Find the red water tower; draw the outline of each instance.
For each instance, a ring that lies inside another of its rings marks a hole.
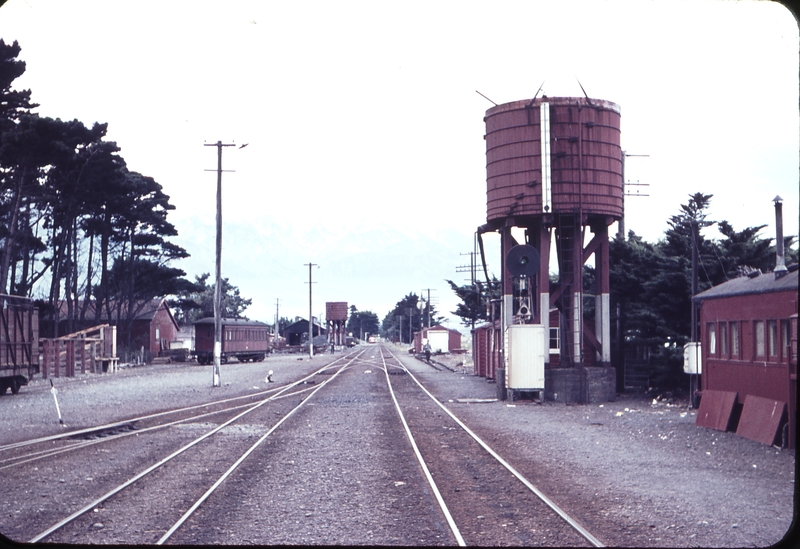
[[[608,227],[623,216],[622,151],[620,145],[620,110],[618,105],[597,98],[543,97],[497,105],[486,112],[487,204],[487,222],[478,232],[497,231],[501,234],[502,314],[507,365],[509,359],[508,326],[524,324],[543,325],[543,337],[560,345],[560,362],[557,368],[548,368],[548,352],[544,352],[545,374],[548,386],[544,391],[548,399],[581,402],[614,400],[615,374],[610,365],[610,324]],[[593,324],[584,320],[583,265],[594,256],[596,280]],[[558,279],[554,284],[548,279],[552,241],[556,248]],[[559,326],[549,326],[550,309],[558,309]],[[512,235],[512,227],[524,229],[524,242],[517,242]],[[531,259],[538,260],[535,269],[531,270]]]
[[[348,307],[347,302],[326,302],[326,327],[328,331],[328,338],[329,344],[340,346],[345,344],[346,328],[346,324],[348,316]]]

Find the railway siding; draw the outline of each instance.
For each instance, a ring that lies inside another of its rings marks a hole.
[[[313,397],[260,447],[243,465],[242,469],[187,522],[185,530],[176,532],[170,543],[278,544],[373,545],[437,545],[453,543],[415,464],[388,397],[383,374],[374,365],[358,362]]]
[[[426,395],[419,388],[410,376],[394,376],[392,381],[399,401],[422,454],[456,522],[467,545],[479,545],[586,547],[590,544],[514,477]]]
[[[399,358],[448,409],[605,544],[627,546],[769,546],[782,538],[793,518],[795,452],[765,446],[738,436],[696,427],[691,410],[666,400],[624,399],[601,406],[492,402],[496,386],[466,373],[438,370],[398,352]],[[429,489],[424,485],[386,393],[385,377],[369,359],[380,348],[369,346],[365,357],[326,386],[257,449],[209,500],[170,542],[214,543],[407,544],[454,544]],[[155,411],[264,390],[266,371],[274,369],[276,385],[312,372],[335,356],[307,359],[269,357],[264,363],[232,364],[222,370],[223,387],[211,389],[209,369],[190,365],[155,367],[109,376],[71,380],[62,386],[66,428],[58,425],[48,388],[34,386],[14,397],[0,398],[0,444],[126,418]],[[467,496],[474,505],[459,525],[470,544],[572,544],[550,525],[527,524],[522,517],[533,506],[516,487],[495,482],[478,458],[481,450],[455,436],[443,411],[430,408],[410,390],[409,375],[390,375],[391,382],[409,403],[409,421],[420,434],[420,445],[446,499]],[[103,461],[64,457],[27,467],[19,477],[31,480],[7,487],[0,503],[0,532],[23,542],[27,529],[39,531],[53,523],[60,507],[72,507],[96,492],[96,484],[112,482],[131,462],[141,469],[168,450],[157,445],[179,443],[165,436],[126,455],[92,449]],[[103,505],[72,541],[131,542],[123,532],[148,529],[132,518],[102,521]],[[252,441],[262,422],[266,428],[285,415],[289,400],[223,435],[223,440]],[[165,498],[152,504],[157,509],[172,507],[166,484],[154,489]],[[195,429],[180,426],[171,431],[187,438]],[[456,465],[465,467],[471,476],[455,476]],[[513,497],[509,505],[497,497],[499,493]],[[332,376],[319,375],[316,386]],[[202,453],[197,465],[208,467]]]
[[[795,471],[795,451],[766,446],[735,435],[695,426],[695,415],[685,402],[673,402],[671,398],[645,398],[641,396],[619,396],[617,402],[591,405],[538,404],[530,401],[466,403],[458,401],[475,397],[490,400],[495,396],[495,385],[470,375],[435,371],[419,361],[402,356],[402,360],[441,401],[484,440],[508,459],[513,466],[607,545],[618,546],[722,547],[769,546],[779,542],[790,528],[794,511]]]

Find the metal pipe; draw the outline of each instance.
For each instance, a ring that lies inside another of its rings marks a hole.
[[[782,199],[779,195],[774,198],[776,221],[776,266],[774,270],[774,274],[776,279],[781,277],[788,273],[785,263],[782,211]]]

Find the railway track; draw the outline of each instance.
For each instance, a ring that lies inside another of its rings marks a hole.
[[[408,416],[408,436],[413,442],[415,431],[420,444],[414,443],[421,464],[434,487],[437,482],[443,487],[438,499],[454,536],[461,545],[496,545],[502,537],[510,545],[604,546],[599,540],[522,475],[430,393],[396,355],[382,352],[381,357],[398,411],[401,416]],[[405,376],[390,376],[391,371],[404,372]]]
[[[264,399],[271,399],[270,395],[281,393],[273,398],[285,398],[311,390],[306,387],[290,393],[281,392],[291,384],[285,384],[274,388],[245,395],[136,417],[95,426],[8,444],[0,445],[0,471],[24,464],[52,457],[89,446],[110,442],[123,437],[143,434],[149,431],[166,428],[183,423],[201,420],[209,417],[235,413],[247,408]]]
[[[153,443],[151,439],[155,433],[162,432],[161,439],[172,438],[173,444],[159,445],[170,450],[167,455],[122,482],[112,482],[122,474],[114,468],[95,467],[96,473],[85,480],[94,482],[95,475],[107,479],[80,496],[85,500],[90,492],[90,501],[29,539],[30,542],[74,542],[74,533],[65,539],[60,533],[114,497],[138,483],[147,476],[157,472],[191,449],[199,448],[202,443],[267,404],[274,406],[282,400],[291,399],[303,401],[304,395],[314,390],[313,382],[316,374],[343,362],[347,363],[349,356],[343,356],[292,383],[267,390],[205,404],[180,408],[97,426],[0,446],[0,468],[6,469],[6,476],[41,476],[40,469],[59,475],[58,463],[77,462],[93,459],[90,447],[103,446],[94,449],[94,453],[120,454],[119,444],[125,444],[124,448],[137,450]],[[183,437],[164,436],[163,432],[193,425],[204,431],[200,436],[193,435],[187,440]],[[122,468],[141,469],[141,460],[132,459],[129,466]],[[295,404],[284,405],[275,413],[282,415]],[[83,484],[74,477],[69,484]],[[217,425],[202,423],[210,420],[217,421]],[[175,449],[174,442],[186,442]],[[3,533],[9,535],[13,533],[4,527]],[[100,496],[96,496],[97,487],[102,488]],[[60,478],[57,482],[67,484],[66,479]]]
[[[49,481],[72,485],[75,493],[59,499],[60,518],[52,510],[30,509],[31,516],[19,518],[21,539],[5,528],[3,533],[21,541],[56,543],[210,544],[219,543],[518,545],[603,546],[599,541],[528,482],[429,393],[399,358],[378,345],[341,357],[292,383],[223,401],[177,409],[51,437],[0,446],[0,468],[49,475]],[[69,463],[99,460],[92,477],[70,476]]]

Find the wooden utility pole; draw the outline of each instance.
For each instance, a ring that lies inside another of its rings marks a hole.
[[[216,253],[215,276],[214,308],[215,330],[215,336],[213,356],[212,388],[220,386],[220,372],[222,335],[221,318],[222,313],[221,308],[221,260],[222,236],[222,147],[234,146],[234,144],[224,144],[220,141],[214,144],[206,144],[203,146],[215,146],[218,150],[217,185],[216,194]]]
[[[275,322],[273,338],[274,338],[274,345],[278,344],[277,343],[277,339],[279,336],[279,299],[276,299],[276,309]]]
[[[427,292],[427,301],[425,301],[426,305],[425,306],[426,310],[427,322],[427,327],[431,327],[431,300],[430,291],[437,291],[434,289],[427,288],[422,290]]]
[[[312,359],[314,355],[313,342],[313,327],[312,304],[312,267],[315,266],[319,267],[320,266],[309,262],[309,264],[303,264],[309,267],[309,333],[309,355]]]

